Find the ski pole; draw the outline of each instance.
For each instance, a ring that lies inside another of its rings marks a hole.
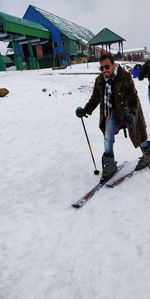
[[[81,119],[82,123],[85,134],[89,148],[91,155],[94,166],[95,167],[94,174],[97,175],[99,174],[99,170],[97,170],[97,169],[94,157],[92,151],[88,136],[85,126],[83,119],[82,117]]]

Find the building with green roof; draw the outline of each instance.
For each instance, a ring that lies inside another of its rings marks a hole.
[[[32,21],[23,19],[0,12],[0,41],[7,42],[9,42],[13,48],[14,54],[14,58],[17,71],[18,70],[22,69],[23,64],[22,63],[25,57],[27,68],[32,69],[33,69],[37,68],[37,64],[33,51],[33,46],[38,43],[38,44],[47,42],[50,38],[50,33],[48,29],[41,25]],[[4,70],[6,66],[6,62],[4,65],[4,61],[1,57],[1,65],[0,70]]]
[[[96,54],[96,46],[100,45],[103,49],[104,45],[110,52],[110,45],[114,43],[119,43],[119,49],[122,47],[123,52],[123,41],[126,41],[115,33],[106,28],[102,30],[95,36],[90,30],[58,16],[30,4],[24,15],[23,19],[3,13],[0,13],[0,41],[9,42],[9,48],[13,47],[15,65],[18,70],[24,68],[31,69],[51,67],[56,67],[68,65],[72,63],[86,62],[92,51],[88,51],[94,47],[94,51]],[[5,68],[3,60],[1,58],[1,65],[0,70]]]
[[[46,54],[48,57],[53,56],[56,65],[61,65],[65,63],[70,63],[68,62],[81,54],[81,58],[84,55],[88,55],[88,47],[89,49],[88,41],[95,36],[91,31],[83,27],[65,19],[55,15],[40,8],[30,5],[29,6],[23,18],[28,20],[36,22],[42,25],[46,28],[51,32],[51,37],[47,45],[47,50]],[[46,63],[46,57],[45,60]]]

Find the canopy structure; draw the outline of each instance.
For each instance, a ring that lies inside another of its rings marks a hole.
[[[90,46],[94,46],[94,47],[99,45],[102,46],[102,50],[103,49],[105,45],[105,49],[109,52],[111,52],[111,45],[115,43],[118,43],[119,45],[119,52],[122,53],[123,53],[123,43],[125,40],[125,39],[121,37],[117,34],[113,32],[107,28],[104,28],[95,36],[88,42]]]

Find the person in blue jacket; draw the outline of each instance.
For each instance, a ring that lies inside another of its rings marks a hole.
[[[134,78],[138,78],[140,74],[141,66],[142,68],[141,64],[136,64],[131,71],[132,77]]]

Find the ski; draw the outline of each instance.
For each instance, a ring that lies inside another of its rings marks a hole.
[[[95,193],[96,192],[103,187],[106,182],[105,180],[105,183],[99,183],[88,192],[78,200],[74,203],[73,202],[72,207],[76,208],[80,208],[85,205],[90,198],[93,197],[93,196]]]
[[[108,181],[112,179],[112,176],[110,179],[106,180],[102,183],[99,182],[99,183],[83,196],[78,200],[74,203],[73,202],[72,207],[76,208],[80,208],[86,204],[89,200],[89,199],[93,197],[95,193],[103,187]],[[118,170],[115,174],[115,176],[118,172],[119,171],[124,167],[125,163],[124,161],[122,164],[118,166]]]
[[[124,181],[127,179],[131,178],[132,176],[138,173],[142,170],[144,170],[142,169],[138,171],[137,171],[134,169],[125,174],[115,179],[115,178],[111,181],[106,184],[106,187],[113,188],[119,185]],[[148,165],[145,169],[144,167],[145,170],[148,166],[149,167]]]
[[[125,174],[115,179],[111,182],[106,184],[106,187],[113,188],[119,185],[125,180],[131,177],[132,177],[135,172],[138,173],[134,170],[136,169],[132,170]]]

